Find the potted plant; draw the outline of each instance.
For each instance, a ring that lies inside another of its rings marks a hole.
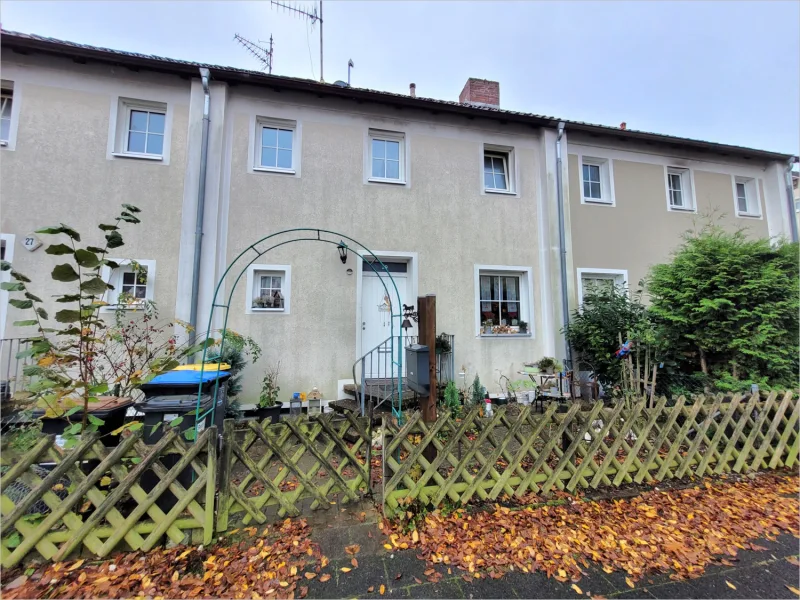
[[[547,374],[553,374],[555,368],[558,364],[555,358],[549,357],[544,357],[538,361],[538,367]]]
[[[537,362],[527,362],[523,363],[524,371],[525,373],[529,373],[534,374],[539,373],[540,370]]]
[[[275,366],[267,370],[262,381],[262,387],[258,403],[257,416],[260,421],[269,418],[273,424],[278,423],[280,419],[280,414],[282,402],[278,400],[278,395],[280,388],[277,383],[280,364],[279,362]]]
[[[435,350],[436,354],[445,354],[451,352],[451,348],[452,349],[448,334],[442,333],[437,335],[435,343]]]
[[[492,334],[493,325],[493,321],[490,319],[483,322],[483,333],[486,334]]]
[[[521,334],[527,334],[528,332],[528,323],[522,320],[519,320],[517,326],[518,324],[518,332]]]

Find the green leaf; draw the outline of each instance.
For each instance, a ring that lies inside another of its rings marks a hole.
[[[144,423],[136,421],[129,423],[129,427],[130,431],[134,432],[139,430],[140,429],[144,426]]]
[[[124,245],[122,237],[117,231],[113,231],[106,235],[107,244],[110,249],[116,248]]]
[[[8,261],[2,260],[0,262],[0,271],[7,271],[11,269],[11,265]]]
[[[174,428],[180,425],[183,421],[183,417],[179,416],[169,422],[170,427]]]
[[[122,212],[120,216],[120,217],[123,221],[136,224],[142,222],[138,218],[131,214],[126,212]]]
[[[10,299],[9,298],[8,303],[16,308],[21,309],[28,309],[32,307],[34,303],[30,300]]]
[[[62,323],[71,323],[75,322],[80,321],[81,315],[80,311],[76,310],[67,309],[56,312],[55,317],[56,321]]]
[[[57,298],[56,302],[62,303],[66,303],[75,302],[79,301],[81,298],[80,294],[71,294],[67,295],[63,295]]]
[[[194,441],[196,438],[196,432],[195,428],[188,428],[183,434],[186,440],[190,441]]]
[[[105,421],[95,416],[96,415],[89,414],[88,417],[88,421],[93,425],[99,426],[104,425]]]
[[[105,224],[101,224],[98,226],[101,230],[106,231],[115,231],[119,228],[115,225]]]
[[[11,292],[20,291],[24,291],[25,287],[23,283],[19,282],[4,282],[0,284],[0,290],[3,290]]]
[[[72,239],[76,241],[80,241],[80,234],[75,230],[69,226],[61,222],[60,227],[63,233],[67,235]]]
[[[163,421],[157,423],[151,427],[150,435],[152,436],[163,424]]]
[[[34,326],[38,325],[38,321],[36,320],[22,320],[20,321],[14,321],[13,324],[16,327],[21,327]]]
[[[87,246],[87,250],[98,254],[102,254],[107,252],[107,250],[103,248],[92,246]]]
[[[35,302],[43,302],[42,299],[29,292],[24,293],[25,297]]]
[[[102,295],[109,288],[103,279],[99,277],[95,277],[81,283],[80,289],[87,294],[92,295]]]
[[[106,393],[108,391],[109,387],[108,383],[105,382],[89,388],[89,393],[92,395],[98,395]]]
[[[33,347],[30,347],[16,353],[15,358],[18,359],[22,359],[33,356],[34,352],[34,351]]]
[[[67,410],[63,416],[66,418],[71,416],[82,409],[82,407],[80,406],[74,406]]]
[[[75,261],[82,267],[92,269],[100,265],[102,263],[95,253],[89,251],[84,249],[77,249],[75,252]]]
[[[112,260],[106,259],[103,261],[105,265],[112,269],[116,269],[120,267],[120,264]]]
[[[9,549],[14,548],[20,545],[22,540],[20,534],[15,530],[6,540],[6,545]]]
[[[73,252],[73,248],[65,244],[55,244],[49,246],[45,249],[45,253],[53,255],[59,255],[72,254]]]
[[[74,437],[72,437],[65,440],[64,448],[66,449],[70,449],[76,446],[78,441],[78,439]]]
[[[70,264],[64,263],[65,264],[58,265],[52,270],[51,276],[54,280],[64,282],[71,282],[79,279],[79,275]]]
[[[38,307],[34,309],[36,310],[35,311],[39,317],[45,320],[49,319],[48,318],[48,314],[43,308],[39,307]]]
[[[140,463],[142,459],[140,458],[142,457],[133,457],[130,459],[131,463],[136,464]]]
[[[142,211],[137,207],[129,204],[123,203],[122,206],[124,209],[132,213],[138,213]]]
[[[37,365],[25,365],[23,368],[23,375],[30,377],[38,376],[45,372],[43,368]]]
[[[44,227],[34,231],[36,232],[34,233],[53,235],[59,234],[64,232],[63,227],[59,226],[50,226]]]
[[[64,436],[75,435],[81,431],[81,423],[74,423],[64,428]],[[77,407],[80,409],[83,407]]]
[[[29,278],[22,274],[14,270],[12,270],[10,274],[12,278],[18,281],[26,283],[30,283],[31,281]]]

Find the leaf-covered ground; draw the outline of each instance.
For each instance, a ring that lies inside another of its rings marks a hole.
[[[469,512],[461,510],[445,515],[438,511],[429,514],[410,532],[388,523],[381,525],[389,535],[388,549],[414,548],[424,560],[464,571],[462,577],[467,581],[482,577],[498,578],[512,569],[526,572],[541,571],[561,582],[579,582],[592,561],[607,572],[626,571],[630,588],[647,573],[670,572],[672,578],[697,577],[712,563],[730,564],[740,549],[761,549],[750,541],[759,538],[773,539],[782,532],[800,535],[798,524],[798,480],[796,476],[769,474],[752,480],[704,482],[688,489],[648,492],[629,500],[610,500],[595,502],[570,499],[563,505],[515,509],[498,506],[492,511]]]
[[[111,560],[100,562],[77,561],[49,565],[30,575],[22,584],[12,589],[14,582],[3,590],[3,598],[125,598],[129,597],[200,598],[301,598],[306,595],[308,582],[318,577],[322,580],[330,579],[330,574],[320,574],[329,561],[321,553],[318,545],[310,540],[310,529],[304,519],[286,520],[258,533],[255,527],[230,533],[243,535],[240,542],[230,545],[221,545],[209,548],[180,546],[174,548],[121,554]]]

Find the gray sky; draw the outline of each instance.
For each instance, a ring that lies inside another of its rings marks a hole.
[[[800,154],[800,1],[722,2],[412,2],[324,0],[325,80],[347,79],[347,59],[354,59],[352,85],[407,94],[409,82],[416,82],[419,96],[456,100],[468,76],[500,81],[501,107],[615,126],[625,120],[630,128]],[[319,77],[319,29],[263,0],[247,2],[179,1],[38,1],[3,0],[0,6],[3,28],[113,48],[244,68],[258,68],[258,63],[233,41],[234,32],[254,40],[275,38],[274,74],[309,77]],[[312,1],[295,1],[292,5],[311,9]]]

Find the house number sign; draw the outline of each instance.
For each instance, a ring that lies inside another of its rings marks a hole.
[[[22,244],[25,249],[32,252],[38,248],[43,244],[38,237],[33,233],[29,233],[22,238]]]

